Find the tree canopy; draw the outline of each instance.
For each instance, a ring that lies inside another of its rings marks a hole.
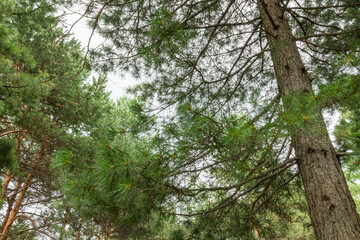
[[[85,1],[81,18],[88,17],[90,29],[105,38],[102,45],[83,54],[76,40],[66,38],[66,32],[60,28],[55,9],[56,4],[73,8],[76,1],[55,1],[25,0],[14,3],[7,1],[1,3],[0,31],[4,37],[0,42],[1,70],[1,140],[0,144],[5,216],[2,228],[3,239],[41,221],[52,221],[53,225],[45,229],[45,235],[62,239],[87,237],[117,239],[278,239],[305,237],[309,239],[356,239],[360,234],[360,221],[353,198],[358,202],[359,127],[358,122],[359,85],[360,5],[356,0],[319,1],[241,0],[222,1],[216,0]],[[101,77],[90,85],[85,82],[90,72],[90,67],[105,75],[110,71],[128,71],[143,82],[129,91],[133,99],[123,98],[114,104],[104,90],[105,79]],[[47,218],[27,215],[20,221],[25,205],[46,198],[46,210],[52,214]],[[341,112],[341,119],[335,130],[336,142],[330,140],[328,124],[323,118],[337,111]],[[12,234],[9,228],[16,218],[16,223]],[[44,234],[36,227],[32,234]]]
[[[57,183],[55,173],[49,169],[51,159],[56,151],[65,146],[69,147],[76,144],[77,139],[95,126],[100,117],[108,111],[109,107],[108,94],[104,92],[105,84],[104,78],[94,79],[93,83],[86,83],[89,73],[88,66],[80,72],[83,65],[83,55],[78,42],[73,39],[59,39],[65,34],[59,25],[59,20],[55,15],[55,5],[51,2],[33,0],[35,1],[2,1],[0,5],[1,9],[0,28],[1,34],[0,49],[1,65],[0,94],[1,98],[0,107],[1,148],[2,200],[1,239],[12,238],[26,238],[34,235],[33,231],[45,232],[48,237],[52,235],[53,224],[58,224],[60,219],[55,219],[44,210],[55,200],[62,198],[62,194]],[[11,230],[13,224],[17,225]]]
[[[299,169],[303,183],[317,239],[351,239],[359,235],[359,220],[341,171],[338,159],[328,135],[322,112],[327,109],[333,110],[358,99],[356,92],[359,84],[358,59],[359,47],[359,4],[355,1],[258,1],[101,1],[87,14],[94,19],[92,26],[107,40],[100,49],[94,50],[93,59],[100,70],[124,69],[149,80],[132,91],[147,101],[149,109],[162,111],[164,117],[158,118],[158,129],[154,135],[158,141],[158,155],[161,160],[161,172],[170,193],[168,199],[172,204],[165,204],[166,211],[186,216],[199,216],[226,222],[225,218],[231,218],[248,231],[257,225],[252,216],[272,208],[271,200],[283,206],[276,198],[288,187],[295,184]],[[349,234],[341,230],[343,224],[350,227]],[[243,232],[230,224],[230,228],[239,234]],[[339,218],[346,219],[346,223],[338,223]],[[226,229],[219,224],[213,224],[222,230]],[[331,183],[329,179],[338,182],[342,186]],[[329,193],[343,192],[337,196]],[[330,234],[329,225],[335,230]],[[292,167],[296,162],[298,167]]]

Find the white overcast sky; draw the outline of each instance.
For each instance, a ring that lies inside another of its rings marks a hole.
[[[112,73],[108,75],[107,91],[111,92],[111,98],[115,100],[122,96],[126,95],[126,90],[127,88],[136,84],[136,80],[129,74]],[[79,40],[84,48],[88,45],[89,38],[91,34],[91,29],[86,23],[86,19],[82,19],[75,24],[71,31],[74,37]],[[329,112],[324,112],[324,116],[330,133],[330,137],[334,142],[335,138],[333,132],[339,118],[340,113],[336,111],[331,113]],[[82,16],[74,13],[73,14],[69,14],[66,20],[68,26],[72,25]],[[97,46],[103,42],[100,36],[95,33],[93,37],[92,36],[90,47],[93,48]],[[70,11],[80,13],[82,14],[85,10],[85,8],[74,8],[70,10],[63,9],[68,12]],[[122,74],[126,77],[121,77]]]
[[[88,45],[89,39],[91,35],[91,31],[90,27],[86,23],[85,17],[78,21],[81,17],[81,15],[75,13],[81,13],[82,15],[86,8],[74,7],[71,9],[64,9],[64,11],[68,12],[67,16],[65,20],[67,28],[70,29],[70,25],[74,25],[70,32],[75,39],[79,40],[84,48]],[[127,88],[136,84],[136,80],[129,74],[112,73],[108,75],[107,91],[111,92],[111,98],[115,100],[122,96],[126,95],[126,90]],[[90,47],[93,48],[99,46],[102,42],[101,37],[95,33],[92,37]],[[122,74],[126,77],[121,77]]]

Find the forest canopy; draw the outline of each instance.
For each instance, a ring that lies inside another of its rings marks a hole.
[[[65,0],[18,0],[0,2],[0,130],[1,216],[0,239],[214,239],[283,239],[352,240],[360,237],[359,200],[360,129],[359,125],[360,47],[360,5],[357,0],[318,1],[268,0],[183,0],[179,1],[159,0],[142,1],[102,0],[77,1]],[[115,101],[106,92],[107,75],[113,72],[120,74],[129,73],[140,82],[128,91],[127,95]],[[76,14],[78,19],[87,19],[91,35],[87,46],[83,47],[71,35],[72,26],[64,25],[68,13]],[[103,42],[94,49],[90,44],[94,36],[100,36]],[[328,126],[336,121],[334,115],[340,115],[334,131]]]

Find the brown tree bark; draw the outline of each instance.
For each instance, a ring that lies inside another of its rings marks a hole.
[[[21,183],[20,183],[16,180],[14,184],[15,186],[16,187],[12,190],[12,194],[9,196],[3,195],[7,197],[2,199],[6,200],[7,204],[7,209],[1,224],[0,232],[2,232],[2,230],[7,222],[11,212],[14,204],[15,202],[16,197],[20,189],[21,185]]]
[[[12,178],[10,170],[7,170],[4,181],[2,187],[2,196],[4,200],[6,198],[6,194],[8,187],[9,184]]]
[[[299,158],[298,163],[299,170],[301,174],[304,186],[310,214],[316,237],[319,240],[349,240],[360,239],[360,222],[359,217],[356,211],[355,204],[351,196],[338,159],[333,146],[328,135],[322,114],[320,108],[313,108],[316,117],[309,118],[305,117],[303,126],[294,129],[293,139],[296,156]],[[266,31],[278,85],[279,92],[281,93],[285,109],[290,111],[300,106],[302,98],[291,97],[297,94],[311,95],[311,82],[297,48],[295,40],[283,10],[280,5],[280,0],[258,0],[258,4],[264,29]]]
[[[2,198],[7,201],[7,210],[2,221],[0,232],[2,232],[2,230],[7,222],[17,195],[20,188],[21,182],[20,184],[16,178],[15,177],[16,180],[14,184],[15,186],[10,196],[7,196],[8,187],[10,182],[13,178],[11,171],[8,169],[5,175],[4,181],[2,187]],[[23,130],[17,137],[17,143],[16,150],[18,151],[25,136],[26,130],[25,131]]]
[[[5,240],[8,238],[7,234],[8,234],[13,223],[16,220],[19,210],[26,195],[26,193],[31,184],[31,182],[34,176],[32,172],[28,173],[27,177],[22,186],[19,194],[13,207],[10,212],[9,216],[5,219],[3,220],[1,232],[0,236],[0,240]],[[47,144],[47,140],[44,140],[44,141],[40,147],[40,148],[35,157],[35,161],[34,161],[32,169],[35,170],[37,166],[41,163],[41,160],[44,155],[45,149]]]
[[[2,196],[4,200],[6,197],[6,193],[8,189],[8,186],[12,178],[13,178],[11,172],[9,168],[6,172],[4,180],[2,187]],[[1,134],[0,136],[2,136],[6,134],[17,132],[21,132],[22,133],[18,135],[17,139],[17,143],[16,150],[18,151],[20,148],[22,142],[25,136],[26,130],[17,130],[15,131],[9,131],[6,133]]]

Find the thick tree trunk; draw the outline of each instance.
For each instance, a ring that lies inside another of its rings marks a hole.
[[[360,221],[341,168],[340,164],[326,130],[320,107],[312,110],[316,117],[304,116],[303,121],[305,126],[294,129],[293,140],[296,154],[299,159],[298,165],[304,185],[311,218],[317,240],[349,240],[360,239]],[[285,109],[290,111],[300,106],[302,102],[301,98],[291,97],[300,94],[306,95],[311,95],[311,81],[302,61],[296,45],[295,40],[284,14],[284,10],[280,6],[280,0],[258,0],[258,4],[264,29],[265,29],[270,48],[279,90],[282,95]]]

